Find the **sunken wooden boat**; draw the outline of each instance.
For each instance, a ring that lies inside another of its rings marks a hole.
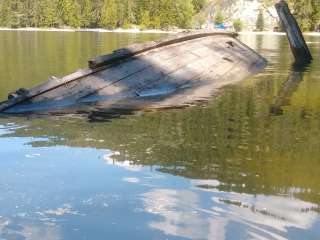
[[[9,94],[8,99],[0,104],[0,113],[17,113],[41,111],[52,111],[79,108],[101,108],[105,109],[124,108],[146,108],[176,106],[190,103],[209,98],[214,91],[225,85],[242,80],[262,70],[266,66],[267,62],[264,58],[237,39],[237,34],[226,32],[191,32],[178,34],[164,40],[135,45],[122,49],[117,50],[108,55],[97,57],[89,61],[89,67],[61,78],[52,78],[40,85],[30,89],[20,89],[13,93]]]

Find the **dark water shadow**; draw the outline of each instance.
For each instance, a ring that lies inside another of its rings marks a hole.
[[[100,110],[100,111],[82,112],[78,112],[78,114],[81,114],[86,117],[87,121],[93,123],[97,123],[102,122],[100,123],[106,122],[110,122],[115,119],[123,118],[128,117],[128,116],[137,114],[137,111],[139,110],[129,109],[111,109],[106,111]]]
[[[289,106],[293,95],[298,89],[300,84],[303,80],[304,78],[304,74],[309,71],[310,65],[310,63],[301,64],[297,63],[293,63],[291,66],[290,72],[289,73],[288,78],[282,85],[275,98],[274,103],[270,108],[270,114],[274,116],[278,116],[283,115],[284,111],[284,107]]]

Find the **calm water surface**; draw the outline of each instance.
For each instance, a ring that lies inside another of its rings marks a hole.
[[[216,97],[202,106],[153,112],[95,112],[73,115],[32,115],[15,117],[4,116],[0,118],[0,239],[54,240],[59,239],[77,240],[84,239],[233,239],[320,239],[320,53],[320,37],[306,37],[316,61],[304,69],[292,66],[292,60],[286,38],[282,36],[264,36],[242,35],[241,39],[266,57],[271,62],[265,71],[239,84],[227,87]],[[44,80],[51,75],[61,76],[85,65],[88,58],[131,43],[157,39],[164,35],[93,33],[56,33],[0,32],[0,97],[4,98],[8,92],[20,87],[29,87]]]

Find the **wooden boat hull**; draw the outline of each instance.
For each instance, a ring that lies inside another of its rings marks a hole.
[[[146,44],[138,45],[115,51],[113,54],[99,57],[89,61],[89,69],[83,69],[60,79],[52,79],[41,85],[31,89],[18,92],[12,95],[10,99],[0,104],[0,112],[14,113],[55,110],[78,107],[83,108],[136,108],[177,106],[208,98],[212,95],[214,91],[225,85],[239,81],[262,70],[266,66],[267,62],[264,58],[235,38],[235,34],[219,32],[211,33],[195,33],[179,35],[159,42],[150,42]]]

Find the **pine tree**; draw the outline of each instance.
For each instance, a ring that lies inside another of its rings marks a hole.
[[[145,10],[143,10],[141,14],[141,18],[140,25],[144,28],[150,28],[151,26],[150,16],[149,11]]]
[[[176,17],[177,12],[175,4],[175,0],[164,0],[160,1],[159,15],[158,15],[160,22],[160,27],[166,29],[168,29],[170,26],[175,25]]]
[[[92,1],[90,0],[78,0],[78,1],[80,8],[80,23],[81,27],[86,27],[84,28],[90,27],[90,26],[92,22],[92,16],[93,8]]]
[[[194,7],[191,0],[176,0],[175,3],[176,17],[175,21],[175,25],[181,28],[191,28],[191,24],[192,18],[194,14]]]
[[[192,0],[192,3],[194,7],[195,12],[197,13],[199,12],[207,5],[208,1],[209,0]]]
[[[24,11],[26,15],[25,21],[26,21],[25,25],[28,27],[33,27],[37,26],[37,20],[36,18],[39,1],[37,0],[29,0],[24,2]]]
[[[306,31],[309,30],[314,30],[319,23],[320,25],[320,1],[318,0],[289,0],[288,2],[290,7],[302,30]]]
[[[43,27],[56,27],[59,25],[58,18],[56,11],[57,7],[57,1],[55,0],[42,0],[40,5],[39,12],[40,17],[41,21],[38,24]]]
[[[233,21],[233,25],[234,29],[236,32],[240,32],[242,30],[243,26],[243,24],[241,20],[239,19],[237,19]]]
[[[90,27],[100,27],[101,25],[102,10],[104,2],[101,0],[90,0],[92,5],[92,10],[90,18]]]
[[[79,18],[80,12],[80,7],[76,1],[74,0],[58,0],[58,5],[57,5],[60,18],[61,21],[63,25],[67,26],[78,27],[80,26],[80,22]]]
[[[193,16],[198,13],[198,22],[203,22],[203,20],[199,21],[200,12],[210,0],[0,0],[0,27],[59,27],[63,26],[78,27],[105,27],[109,28],[124,27],[129,27],[133,24],[138,24],[145,28],[168,28],[176,26],[182,28],[187,28],[192,27]],[[287,0],[292,11],[303,30],[315,30],[320,28],[320,7],[319,0]],[[264,27],[264,21],[262,12],[260,10],[257,22],[257,30],[262,31]],[[213,21],[217,24],[223,23],[223,15],[219,10]],[[269,6],[275,3],[273,0],[263,0]]]
[[[312,11],[310,19],[310,30],[313,31],[320,31],[320,4],[319,0],[312,0]]]
[[[219,10],[215,16],[214,20],[214,24],[219,25],[219,24],[223,24],[224,20],[224,19],[220,10]]]
[[[13,15],[12,23],[12,27],[26,27],[27,25],[27,15],[25,9],[25,2],[20,0],[12,0],[11,3],[12,17]]]
[[[260,10],[258,16],[256,24],[256,30],[259,31],[264,31],[264,18],[262,10]]]
[[[117,11],[117,4],[116,0],[104,0],[104,3],[102,7],[102,10],[100,22],[100,26],[105,27],[112,29],[116,28],[117,26],[118,21],[117,20],[118,16]]]
[[[129,26],[130,24],[134,24],[136,22],[135,11],[135,1],[131,0],[126,0],[123,7],[124,7],[124,12],[123,25],[125,26]]]
[[[11,9],[11,0],[2,0],[0,4],[0,25],[4,27],[11,27],[12,16]]]

